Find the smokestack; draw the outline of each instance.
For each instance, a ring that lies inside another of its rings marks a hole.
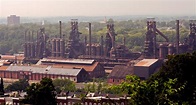
[[[103,36],[101,36],[101,55],[100,53],[101,56],[105,54],[102,52],[104,52],[103,43]]]
[[[89,54],[91,57],[91,23],[89,23]]]
[[[61,21],[59,21],[60,29],[60,39],[62,35],[62,31],[61,28],[62,30],[61,25]]]
[[[126,40],[125,35],[123,38],[123,44],[125,47]]]
[[[87,36],[86,35],[84,41],[85,43],[85,47],[87,43]]]
[[[85,55],[88,55],[89,51],[88,52],[87,41],[87,36],[85,36],[84,41],[85,51]]]
[[[176,20],[176,54],[179,54],[179,20]]]

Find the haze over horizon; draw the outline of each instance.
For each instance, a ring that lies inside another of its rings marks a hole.
[[[69,16],[112,16],[133,15],[160,15],[191,16],[196,16],[196,0],[0,0],[0,17],[6,17],[10,15],[17,15],[23,17],[44,17]]]

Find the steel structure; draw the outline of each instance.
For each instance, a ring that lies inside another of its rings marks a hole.
[[[156,28],[156,21],[155,21],[152,19],[151,19],[147,21],[147,27],[146,38],[144,48],[144,54],[145,58],[156,58],[165,59],[167,55],[178,54],[189,52],[192,52],[196,50],[196,21],[190,21],[190,33],[187,38],[185,38],[184,42],[180,42],[179,23],[180,25],[179,20],[176,20],[176,38],[175,43],[171,42],[169,42],[168,38]],[[157,40],[156,42],[156,37],[158,34],[162,36],[166,41],[167,42],[163,42],[158,45]]]
[[[25,31],[25,35],[24,37],[25,41],[24,46],[24,55],[26,59],[32,59],[36,58],[39,59],[45,57],[47,57],[49,54],[47,47],[46,49],[46,44],[48,43],[46,43],[49,37],[47,37],[49,36],[45,34],[45,30],[44,28],[40,28],[40,31],[37,32],[37,37],[36,42],[33,37],[34,33],[34,31],[32,31],[32,33],[29,31]],[[28,32],[28,36],[27,34]]]
[[[67,58],[76,58],[80,55],[85,53],[84,44],[80,42],[80,38],[79,37],[81,33],[78,31],[78,20],[76,19],[72,19],[71,22],[71,30],[69,38],[68,44],[66,48],[66,52],[65,54]]]

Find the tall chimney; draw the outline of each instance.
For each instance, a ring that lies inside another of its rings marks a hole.
[[[89,54],[91,58],[91,23],[89,23]]]
[[[88,55],[89,51],[87,50],[89,50],[87,46],[87,36],[85,36],[84,41],[85,53],[85,55]]]
[[[87,44],[87,37],[86,35],[84,41],[86,47]]]
[[[176,54],[179,54],[179,20],[176,20]]]
[[[125,47],[126,41],[126,39],[124,35],[123,40],[123,44]]]
[[[103,44],[104,43],[103,40],[103,36],[101,36],[101,54],[99,55],[103,56],[104,55],[104,51]]]
[[[60,27],[60,31],[59,35],[60,33],[60,39],[62,35],[61,21],[59,21],[59,22]]]

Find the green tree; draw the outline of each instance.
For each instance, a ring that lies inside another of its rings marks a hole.
[[[189,53],[177,55],[173,55],[168,57],[168,61],[161,67],[160,72],[151,77],[148,81],[150,83],[155,80],[158,80],[160,83],[160,90],[162,89],[161,87],[163,87],[165,82],[168,81],[170,80],[168,79],[177,79],[175,84],[173,84],[173,86],[174,88],[180,90],[177,88],[183,87],[183,89],[179,89],[181,90],[177,92],[179,93],[174,97],[171,97],[171,99],[175,101],[179,101],[180,103],[185,102],[191,103],[193,99],[193,93],[195,92],[196,88],[196,71],[195,73],[196,68],[195,63],[196,65],[196,52],[192,53]]]
[[[38,83],[34,84],[36,83],[30,84],[32,85],[28,87],[27,90],[27,95],[23,101],[22,102],[26,104],[26,103],[36,105],[54,105],[58,104],[56,102],[56,98],[55,89],[51,79],[49,78],[44,78],[39,82],[41,83]]]
[[[193,54],[185,53],[187,54],[173,55],[168,57],[168,61],[161,67],[160,71],[152,76],[149,80],[142,82],[137,88],[135,92],[135,94],[131,94],[132,96],[132,102],[137,105],[149,104],[152,105],[162,104],[166,104],[171,105],[169,104],[177,105],[186,104],[190,105],[191,104],[195,104],[195,102],[193,99],[196,88],[196,72],[195,74],[196,66],[195,68],[196,60],[196,53],[191,53]]]
[[[28,80],[24,79],[19,79],[19,81],[17,81],[9,85],[5,88],[5,91],[25,91],[26,89],[29,85]]]
[[[0,95],[4,95],[4,87],[3,78],[0,78],[1,79],[0,82]]]
[[[54,85],[56,90],[60,90],[56,93],[60,93],[61,91],[65,91],[63,92],[68,91],[75,91],[76,90],[75,83],[67,79],[56,79],[52,81],[54,82],[53,83]]]
[[[120,84],[118,85],[114,85],[110,86],[106,89],[108,93],[112,93],[124,95],[129,94],[131,98],[130,102],[131,102],[132,105],[180,105],[188,105],[195,104],[194,96],[196,89],[196,74],[195,72],[196,68],[195,63],[196,65],[196,53],[185,53],[187,54],[173,55],[172,55],[168,57],[168,61],[166,61],[160,69],[158,73],[156,73],[147,80],[145,80],[141,81],[137,76],[126,76],[126,80]]]

